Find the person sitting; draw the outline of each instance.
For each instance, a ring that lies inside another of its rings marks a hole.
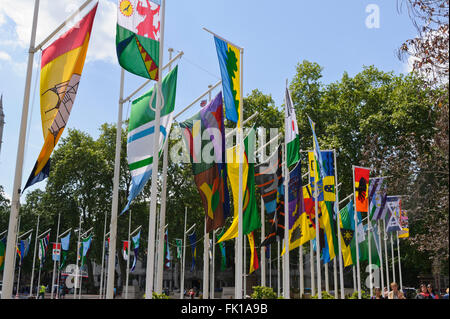
[[[395,282],[393,282],[390,284],[391,290],[388,294],[388,299],[406,299],[402,291],[398,290],[398,284]]]

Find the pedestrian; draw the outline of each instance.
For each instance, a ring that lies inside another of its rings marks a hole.
[[[446,294],[441,298],[443,299],[449,299],[449,288],[446,289]]]
[[[390,284],[391,290],[388,294],[388,299],[406,299],[402,291],[398,290],[398,284],[395,282],[393,282]]]
[[[38,299],[44,299],[45,295],[46,287],[45,285],[41,285],[39,291]]]
[[[189,295],[191,299],[194,299],[194,294],[195,294],[193,289],[191,288],[189,291]]]
[[[382,293],[381,288],[377,287],[374,289],[375,295],[370,298],[372,299],[385,299],[382,295]]]
[[[432,298],[433,299],[439,299],[439,298],[438,294],[435,293],[433,288],[431,284],[428,284],[427,286],[427,290],[430,295]]]
[[[432,297],[430,295],[427,290],[427,286],[426,285],[422,283],[419,288],[420,290],[418,294],[416,295],[415,299],[432,299]]]

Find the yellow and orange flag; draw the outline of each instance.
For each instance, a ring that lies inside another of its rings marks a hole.
[[[73,27],[63,34],[42,52],[41,67],[40,90],[40,97],[41,115],[44,143],[37,160],[24,189],[48,177],[50,168],[50,157],[67,123],[77,92],[79,83],[85,60],[89,42],[93,23],[98,4],[98,2],[86,16]]]

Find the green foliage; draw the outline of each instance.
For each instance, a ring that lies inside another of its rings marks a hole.
[[[251,299],[277,299],[277,295],[273,290],[271,287],[259,286],[253,286],[253,292],[251,296]]]
[[[370,294],[363,290],[361,292],[361,299],[370,299]],[[347,299],[359,299],[358,296],[358,292],[354,292],[352,295],[348,295],[344,298]]]
[[[322,299],[335,299],[335,297],[327,292],[328,291],[322,291]],[[312,295],[311,299],[318,299],[318,294],[313,296]]]
[[[169,297],[163,293],[159,294],[155,292],[153,292],[152,295],[152,299],[169,299]]]

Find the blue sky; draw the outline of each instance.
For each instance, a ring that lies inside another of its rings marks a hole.
[[[291,80],[295,73],[297,63],[306,60],[319,63],[323,68],[323,83],[338,81],[346,71],[351,77],[361,71],[364,65],[373,65],[384,71],[392,71],[397,74],[408,72],[408,64],[397,59],[396,51],[405,40],[414,37],[416,32],[406,12],[397,12],[397,1],[366,0],[349,0],[345,1],[325,0],[310,1],[298,0],[269,1],[265,0],[166,0],[165,62],[169,61],[167,48],[185,52],[180,61],[175,112],[183,108],[207,89],[208,85],[215,83],[221,78],[213,38],[201,28],[205,27],[244,48],[244,96],[256,89],[272,96],[279,108],[283,102],[283,91],[286,79]],[[0,183],[5,189],[7,196],[11,197],[22,108],[26,66],[34,0],[0,0],[0,94],[2,94],[6,122],[0,156]],[[81,129],[96,138],[99,133],[98,129],[103,122],[115,123],[117,119],[119,92],[120,70],[115,54],[116,0],[100,0],[87,57],[74,107],[67,127]],[[31,90],[30,115],[23,174],[23,185],[28,177],[43,143],[39,109],[39,54],[36,54]],[[84,1],[80,0],[41,0],[36,44],[43,40],[47,35]],[[368,5],[376,5],[379,10],[379,28],[366,27],[366,18],[374,12],[365,12]],[[145,80],[126,72],[125,79],[125,96],[127,96]],[[179,121],[199,110],[199,105],[182,116]],[[128,104],[124,104],[123,118],[129,115]],[[45,188],[44,181],[28,189]]]

